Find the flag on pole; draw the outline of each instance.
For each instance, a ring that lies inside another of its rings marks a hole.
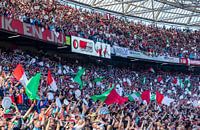
[[[178,84],[182,89],[184,87],[183,80],[179,78],[178,81],[179,81]]]
[[[150,93],[150,99],[151,101],[155,101],[156,99],[156,94],[152,93]]]
[[[57,86],[55,81],[51,74],[50,70],[48,71],[47,80],[47,85],[51,87],[51,88],[54,92],[57,91]]]
[[[156,92],[156,100],[158,104],[161,104],[164,97],[162,94],[157,91]]]
[[[174,102],[174,99],[166,97],[165,95],[162,101],[162,104],[169,106],[170,106],[171,103]]]
[[[93,98],[91,99],[95,101],[99,100],[106,103],[108,105],[116,103],[120,105],[121,105],[128,101],[128,98],[126,97],[122,97],[118,94],[114,88],[114,85],[113,87],[107,90],[107,91],[100,95],[95,95],[90,98]]]
[[[140,99],[141,95],[139,92],[135,92],[133,93],[128,96],[129,101],[138,101]]]
[[[156,100],[158,104],[163,104],[169,106],[170,106],[171,103],[175,101],[173,100],[175,99],[169,98],[166,96],[165,96],[157,91],[156,94]]]
[[[117,93],[115,89],[113,89],[109,94],[104,102],[108,105],[116,103],[120,105],[121,105],[128,101],[128,98],[126,97],[122,97]]]
[[[36,75],[31,78],[28,82],[27,86],[25,90],[26,94],[27,95],[29,99],[34,100],[39,100],[40,99],[38,95],[38,88],[40,83],[41,73],[37,73]]]
[[[150,90],[145,90],[147,91],[144,91],[141,95],[142,100],[145,100],[149,105],[150,101]]]
[[[144,77],[142,82],[144,86],[146,83],[146,77]]]
[[[162,76],[159,76],[157,79],[157,80],[159,83],[163,83],[163,79]]]
[[[91,97],[92,100],[96,102],[98,100],[102,101],[103,103],[107,97],[114,87],[114,86],[110,88],[106,91],[100,95],[95,95]]]
[[[74,79],[75,82],[79,84],[81,90],[83,87],[83,85],[82,76],[85,71],[85,68],[83,68],[79,70],[76,75]]]
[[[150,72],[155,73],[155,71],[151,66],[149,69]]]
[[[191,87],[190,77],[186,77],[184,83],[186,85],[188,86],[186,87]]]
[[[184,86],[182,79],[178,78],[180,77],[177,78],[175,77],[172,82],[173,84],[177,86],[181,86],[182,89]]]
[[[95,83],[100,82],[105,78],[103,77],[97,77],[99,78],[95,78],[94,81]]]
[[[178,80],[175,76],[172,82],[175,86],[176,85],[178,84]]]
[[[15,68],[13,72],[13,76],[25,87],[27,86],[28,80],[26,76],[25,72],[21,64],[18,64],[16,68]]]

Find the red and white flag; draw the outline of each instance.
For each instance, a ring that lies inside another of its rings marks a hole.
[[[14,69],[13,74],[16,79],[17,79],[25,88],[28,82],[28,79],[27,78],[24,70],[21,64],[18,64],[16,68]]]
[[[47,81],[47,85],[50,86],[53,91],[57,91],[57,86],[55,81],[51,74],[50,69],[48,72]]]
[[[116,103],[120,105],[121,105],[128,101],[128,98],[127,97],[123,97],[118,94],[114,88],[109,94],[104,102],[108,105]]]
[[[156,100],[158,104],[163,104],[169,106],[170,106],[171,103],[175,101],[173,100],[175,99],[169,98],[166,96],[165,96],[157,91],[156,94]]]
[[[142,100],[146,101],[148,105],[150,102],[150,90],[145,90],[147,91],[144,91],[141,95]]]

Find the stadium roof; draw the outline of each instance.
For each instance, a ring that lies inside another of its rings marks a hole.
[[[185,25],[200,26],[200,0],[73,0],[75,1],[86,4],[91,6],[113,11],[116,12],[121,13],[127,16],[134,16],[147,19],[153,20],[159,22],[164,22],[180,24]]]

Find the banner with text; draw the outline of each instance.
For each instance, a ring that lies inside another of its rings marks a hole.
[[[154,57],[146,55],[141,52],[140,52],[129,50],[129,52],[128,57],[141,59],[148,60],[157,61],[164,62],[175,63],[179,63],[179,58],[172,57],[166,56],[160,56]]]
[[[89,55],[94,56],[105,58],[111,58],[111,48],[109,44],[102,43],[98,42],[95,43],[95,42],[91,40],[78,37],[74,36],[71,36],[71,44],[72,52],[76,52],[77,53]]]
[[[125,58],[128,56],[129,52],[128,48],[121,47],[117,46],[113,46],[113,51],[116,56],[124,57]]]
[[[200,60],[190,60],[190,63],[191,65],[200,66]]]
[[[0,29],[2,29],[10,32],[14,32],[18,34],[24,35],[29,37],[36,38],[36,39],[54,43],[54,44],[63,45],[64,42],[65,44],[66,38],[62,33],[57,33],[59,32],[52,31],[45,29],[43,29],[37,26],[34,26],[30,24],[24,23],[18,20],[12,19],[2,16],[0,16]]]

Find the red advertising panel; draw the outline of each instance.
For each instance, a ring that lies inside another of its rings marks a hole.
[[[6,17],[0,16],[0,28],[11,32],[15,32],[22,35],[33,37],[37,39],[38,39],[50,42],[57,43],[60,45],[64,45],[62,44],[65,43],[66,39],[64,35],[62,33],[58,33],[53,31],[47,30],[43,30],[43,29],[36,26],[34,26],[30,24],[24,23],[18,20],[11,19]]]

